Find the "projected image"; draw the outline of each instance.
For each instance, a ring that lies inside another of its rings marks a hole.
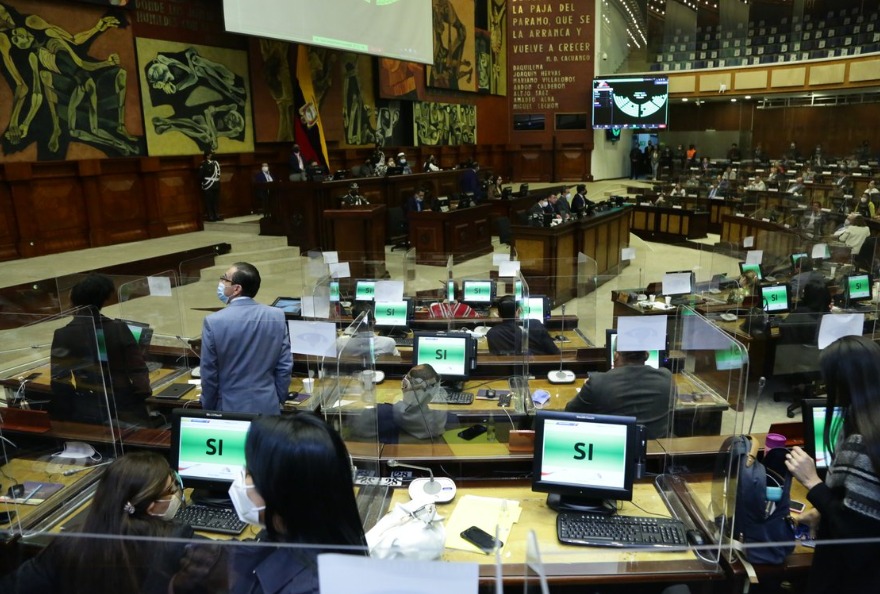
[[[558,484],[582,485],[587,484],[597,487],[622,489],[625,484],[627,430],[625,426],[596,423],[576,423],[559,420],[547,420],[544,426],[544,439],[543,464],[541,468],[541,479]]]
[[[593,128],[665,128],[667,124],[668,96],[668,78],[634,77],[619,79],[594,79],[593,84]]]

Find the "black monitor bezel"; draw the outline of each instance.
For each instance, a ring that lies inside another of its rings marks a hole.
[[[787,313],[792,310],[793,297],[791,287],[789,283],[762,283],[758,288],[761,309],[766,313],[772,315]],[[785,308],[772,311],[768,310],[765,304],[764,291],[770,289],[780,287],[786,287],[786,297],[787,299]]]
[[[285,317],[289,319],[294,318],[301,318],[302,314],[302,298],[300,297],[279,296],[273,302],[271,306],[282,310],[285,315]],[[290,312],[284,311],[282,307],[278,305],[281,302],[286,300],[289,301],[298,301],[300,305],[300,309],[299,313]]]
[[[612,337],[618,334],[617,329],[606,329],[605,349],[607,366],[610,371],[613,367],[614,350],[612,348]],[[658,364],[657,369],[664,367],[664,364],[667,360],[666,349],[657,350]],[[650,358],[650,354],[654,350],[646,350],[649,354],[649,360]],[[644,365],[648,365],[647,360],[646,360]]]
[[[180,473],[180,436],[181,418],[205,418],[247,421],[251,422],[261,415],[249,413],[217,411],[191,408],[177,408],[172,411],[171,420],[171,440],[169,457],[171,468]],[[199,478],[187,477],[181,474],[181,480],[185,488],[203,489],[212,492],[225,492],[233,481],[214,480]]]
[[[404,297],[401,301],[405,302],[407,310],[406,313],[406,325],[407,327],[414,317],[414,302],[412,298],[408,297]],[[397,324],[390,324],[380,323],[380,319],[376,315],[375,309],[376,311],[377,302],[373,300],[372,316],[374,327],[383,328],[404,327]]]
[[[357,280],[356,278],[352,298],[353,301],[368,302],[375,302],[375,285],[378,279],[372,279],[362,278]],[[358,299],[358,287],[361,282],[372,283],[374,288],[373,295],[372,299]]]
[[[871,301],[872,297],[873,278],[870,273],[861,273],[859,274],[853,274],[845,275],[843,280],[844,286],[843,292],[846,305],[855,302]],[[867,277],[868,291],[868,295],[864,297],[853,298],[850,293],[850,279],[854,277]]]
[[[799,267],[798,262],[801,258],[808,257],[809,259],[810,254],[803,252],[797,252],[799,253],[794,253],[790,255],[790,259],[792,268],[792,270],[796,272],[799,271]]]
[[[738,264],[741,276],[745,274],[744,266],[754,267],[756,266],[758,270],[758,281],[764,280],[765,276],[762,264],[760,263],[748,263],[744,261],[740,261]]]
[[[441,377],[441,381],[450,381],[454,382],[465,381],[470,378],[471,373],[476,369],[477,363],[477,342],[471,334],[464,332],[418,332],[414,333],[412,352],[412,365],[427,364],[431,364],[431,361],[420,361],[418,357],[420,344],[420,340],[426,338],[449,338],[465,340],[465,368],[464,375],[456,375],[442,374],[435,369]]]
[[[543,315],[541,320],[538,320],[543,323],[549,320],[551,316],[552,305],[549,297],[545,295],[535,295],[531,294],[526,297],[526,299],[542,299],[542,311]],[[521,307],[522,298],[516,303]],[[526,318],[521,318],[519,319],[523,320]]]
[[[497,289],[495,281],[492,279],[464,279],[461,284],[461,296],[462,302],[472,306],[474,305],[481,306],[490,305],[495,302]],[[465,298],[467,293],[467,284],[477,282],[483,283],[488,282],[490,285],[490,296],[488,300],[476,301],[470,301]]]
[[[632,501],[633,489],[638,459],[638,425],[636,417],[543,410],[537,410],[534,421],[535,439],[532,479],[532,491],[555,494],[565,497],[573,497],[597,499],[611,499],[619,501]],[[627,427],[626,442],[626,466],[623,488],[605,488],[583,487],[548,482],[542,479],[544,429],[546,420],[567,420],[577,422],[586,422],[623,425]]]

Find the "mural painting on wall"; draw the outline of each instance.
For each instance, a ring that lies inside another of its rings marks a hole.
[[[434,58],[433,65],[427,68],[428,86],[467,91],[476,91],[477,79],[475,68],[476,59],[474,26],[475,12],[473,0],[432,0],[432,15],[434,39]]]
[[[293,70],[296,60],[296,46],[284,41],[250,38],[250,69],[253,76],[253,94],[255,138],[257,142],[293,142],[293,128],[295,85]]]
[[[507,43],[506,24],[507,0],[489,0],[489,28],[491,43],[490,47],[491,55],[490,68],[491,66],[490,93],[498,95],[506,95],[507,87]]]
[[[491,77],[492,71],[491,66],[490,37],[487,31],[476,30],[476,46],[477,68],[477,90],[481,93],[489,93],[491,88]]]
[[[135,65],[131,31],[124,11],[106,11],[81,7],[74,11],[62,6],[30,1],[0,2],[0,52],[4,66],[2,70],[7,86],[0,85],[0,104],[10,106],[0,117],[0,145],[5,161],[24,161],[133,156],[144,153],[140,112],[137,104],[136,81],[128,82]]]
[[[428,102],[418,102],[413,105],[413,117],[415,136],[414,140],[416,145],[447,145],[476,144],[476,125],[477,119],[476,106]]]
[[[248,91],[248,76],[247,53],[243,51],[158,40],[139,38],[137,44],[144,116],[148,151],[151,156],[197,154],[209,150],[217,152],[252,152],[254,146],[251,102]]]
[[[421,100],[425,98],[425,65],[418,63],[386,58],[380,58],[378,62],[379,66],[379,91],[380,97],[388,99]]]
[[[341,54],[342,59],[343,83],[343,111],[344,139],[346,144],[354,146],[370,145],[375,144],[379,141],[376,134],[377,126],[377,112],[375,99],[372,92],[373,86],[372,82],[371,57],[346,52]]]
[[[135,8],[136,0],[78,0],[78,1],[92,4],[96,4],[105,6],[122,7],[129,9]]]

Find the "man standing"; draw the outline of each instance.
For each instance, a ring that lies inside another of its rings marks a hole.
[[[649,353],[642,351],[622,352],[618,350],[614,356],[614,368],[607,372],[591,374],[577,395],[566,406],[566,411],[573,412],[635,416],[639,423],[646,426],[648,439],[668,437],[671,413],[676,391],[672,373],[666,368],[655,369],[644,364]]]
[[[261,184],[256,187],[256,194],[259,200],[263,216],[269,216],[269,203],[270,191],[269,187],[262,185],[264,184],[273,182],[274,179],[269,170],[268,163],[262,163],[260,172],[255,174],[253,180],[255,184]]]
[[[218,297],[228,307],[204,318],[200,363],[202,395],[201,404],[204,409],[265,414],[278,414],[282,403],[287,397],[291,377],[292,361],[289,336],[282,310],[257,303],[253,299],[260,287],[261,279],[258,270],[249,263],[240,262],[232,265],[221,278],[217,290]]]
[[[349,187],[349,192],[341,198],[341,207],[354,206],[359,206],[368,205],[369,201],[363,196],[359,194],[359,186],[356,182],[352,182]]]
[[[205,221],[216,221],[223,220],[218,213],[220,186],[220,166],[218,162],[214,160],[213,152],[209,151],[204,154],[204,160],[201,164],[199,170],[200,183],[202,191],[206,214]]]
[[[586,184],[579,184],[576,189],[576,193],[573,198],[571,204],[571,210],[575,217],[581,217],[586,216],[588,205],[592,205],[592,202],[586,199],[587,191]]]
[[[289,159],[289,168],[290,170],[289,181],[302,181],[306,180],[305,163],[298,144],[294,144]]]

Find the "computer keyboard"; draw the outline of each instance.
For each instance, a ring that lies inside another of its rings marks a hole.
[[[470,392],[441,392],[434,395],[430,403],[438,404],[469,405],[473,403],[474,399],[474,394]]]
[[[179,509],[175,516],[176,520],[189,525],[196,530],[235,535],[241,534],[247,524],[239,519],[234,509],[230,507],[218,507],[195,504],[190,504]]]
[[[414,343],[414,339],[406,337],[395,337],[394,340],[396,346],[401,347],[412,347]]]
[[[613,515],[607,516],[574,512],[560,512],[557,518],[557,532],[558,540],[563,543],[590,546],[632,548],[683,546],[687,543],[683,523],[678,519]]]

